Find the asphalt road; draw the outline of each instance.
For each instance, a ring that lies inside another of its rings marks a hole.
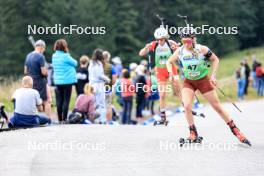
[[[178,142],[179,138],[187,136],[188,132],[187,126],[184,118],[182,114],[176,114],[170,118],[170,123],[168,127],[162,126],[125,126],[117,125],[113,126],[97,125],[74,125],[54,126],[41,128],[21,130],[0,133],[0,176],[41,176],[58,175],[69,176],[86,175],[111,176],[150,176],[161,175],[165,176],[169,175],[173,176],[180,175],[188,176],[191,175],[200,176],[212,175],[216,176],[231,175],[239,176],[246,175],[257,175],[262,176],[264,172],[264,126],[264,99],[259,101],[238,103],[244,113],[239,113],[229,104],[224,105],[232,115],[239,128],[243,131],[250,140],[253,146],[250,148],[239,143],[237,139],[233,136],[227,126],[210,107],[206,106],[198,111],[204,112],[208,116],[204,119],[197,117],[196,122],[199,133],[204,139],[202,145],[186,145],[180,148]]]

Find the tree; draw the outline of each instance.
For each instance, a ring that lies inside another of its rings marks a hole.
[[[115,40],[116,50],[114,53],[115,55],[119,55],[125,63],[129,63],[133,61],[137,57],[138,49],[141,45],[141,43],[137,36],[136,37],[134,32],[137,28],[137,19],[138,13],[136,10],[135,6],[133,5],[131,0],[115,0],[117,1],[113,1],[109,4],[112,14],[115,14],[115,20],[113,28],[116,34]]]

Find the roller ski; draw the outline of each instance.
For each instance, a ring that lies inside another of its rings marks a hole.
[[[160,120],[158,121],[154,121],[154,126],[159,125],[163,125],[167,126],[169,122],[170,121],[164,120]]]
[[[165,111],[164,112],[160,112],[161,119],[159,120],[154,121],[154,125],[153,123],[154,126],[159,125],[163,125],[167,126],[169,122],[169,121],[166,120],[166,116]]]
[[[199,113],[193,110],[192,111],[192,115],[199,117],[205,118],[205,114],[203,113]],[[176,113],[182,113],[183,112],[184,113],[185,112],[183,107],[179,107],[176,109]]]
[[[195,111],[192,111],[192,115],[200,117],[205,118],[205,114],[203,113],[199,113]]]
[[[195,126],[193,125],[189,127],[190,131],[190,136],[187,138],[180,138],[179,143],[180,143],[180,147],[181,147],[185,144],[199,143],[200,145],[202,142],[203,138],[202,136],[198,136],[198,134]]]
[[[192,144],[196,143],[201,144],[203,139],[203,137],[202,136],[198,136],[195,140],[192,140],[188,138],[184,139],[186,138],[180,138],[179,143],[180,143],[180,147],[181,147],[185,144]]]
[[[238,138],[240,142],[249,146],[251,146],[251,143],[250,142],[244,135],[236,126],[233,121],[232,119],[231,121],[227,123],[230,128],[231,132]]]

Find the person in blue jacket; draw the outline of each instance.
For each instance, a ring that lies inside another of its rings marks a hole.
[[[54,50],[55,52],[52,56],[52,63],[54,70],[54,83],[56,87],[55,89],[56,99],[57,108],[57,112],[59,123],[64,123],[67,119],[68,112],[70,100],[71,99],[72,87],[77,81],[76,71],[75,69],[77,66],[77,61],[70,56],[67,42],[63,39],[60,39],[55,42],[54,46]]]

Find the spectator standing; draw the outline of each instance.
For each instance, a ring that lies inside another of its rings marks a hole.
[[[257,60],[256,55],[252,55],[253,62],[252,67],[252,72],[253,82],[253,86],[256,90],[257,88],[256,73],[256,68],[258,64]]]
[[[257,95],[259,96],[263,96],[264,86],[264,68],[263,68],[261,63],[258,63],[256,69],[256,74],[257,90]]]
[[[112,108],[113,104],[113,92],[112,88],[115,83],[117,79],[117,74],[113,65],[111,63],[110,65],[110,60],[111,56],[109,52],[108,51],[104,51],[103,54],[104,60],[103,64],[104,68],[104,73],[109,79],[110,77],[110,81],[109,83],[105,83],[105,91],[106,113],[106,117],[107,123],[110,123],[112,120],[113,112]]]
[[[99,119],[100,123],[106,123],[106,116],[105,97],[105,83],[110,83],[111,80],[104,74],[103,61],[104,60],[103,56],[103,52],[101,49],[97,49],[93,51],[92,59],[90,62],[88,70],[89,74],[89,83],[90,83],[92,87],[93,85],[95,97],[97,110],[100,115]]]
[[[57,108],[57,112],[59,123],[64,123],[66,120],[68,115],[69,105],[71,97],[72,91],[72,86],[76,84],[77,82],[76,72],[75,67],[76,69],[78,62],[74,59],[73,59],[69,53],[69,49],[66,40],[62,39],[60,39],[55,42],[54,46],[54,50],[55,52],[52,56],[52,63],[54,71],[54,83],[56,87],[55,89],[56,99]]]
[[[147,91],[146,87],[147,85],[147,81],[145,75],[145,67],[143,65],[139,65],[136,70],[137,74],[136,83],[135,82],[136,88],[136,105],[137,103],[136,110],[136,117],[139,118],[143,118],[142,112],[146,104],[146,95]]]
[[[138,65],[135,63],[131,63],[129,66],[129,70],[131,79],[134,84],[136,80],[136,75],[137,77],[136,73],[136,69]]]
[[[243,61],[242,63],[241,61],[240,66],[236,72],[236,76],[237,80],[238,90],[237,95],[239,100],[243,100],[244,98],[244,92],[246,81],[246,73],[245,71],[246,69]]]
[[[247,95],[248,93],[248,89],[250,77],[250,74],[251,70],[248,64],[248,63],[247,59],[244,59],[245,73],[245,83],[244,94]]]
[[[81,55],[80,62],[80,66],[77,70],[77,81],[76,88],[77,96],[79,96],[79,95],[84,93],[84,88],[85,84],[89,82],[88,66],[89,62],[89,57],[85,55],[83,55],[82,57]]]
[[[128,70],[126,69],[125,68],[122,72],[122,78],[120,82],[121,90],[121,94],[123,101],[123,109],[122,120],[122,124],[129,124],[131,123],[131,119],[133,104],[133,97],[135,89],[135,87],[130,79],[130,74]]]
[[[116,71],[118,77],[122,76],[122,72],[123,68],[121,59],[119,59],[121,58],[117,56],[113,58],[112,61],[114,65],[114,67]]]
[[[27,55],[24,68],[24,73],[25,75],[29,75],[33,80],[33,89],[34,89],[38,91],[43,102],[45,114],[46,113],[50,118],[51,114],[51,99],[50,95],[51,95],[49,87],[47,83],[48,70],[45,66],[46,62],[45,57],[43,54],[45,51],[46,45],[44,41],[42,40],[38,40],[35,44],[35,50]]]

